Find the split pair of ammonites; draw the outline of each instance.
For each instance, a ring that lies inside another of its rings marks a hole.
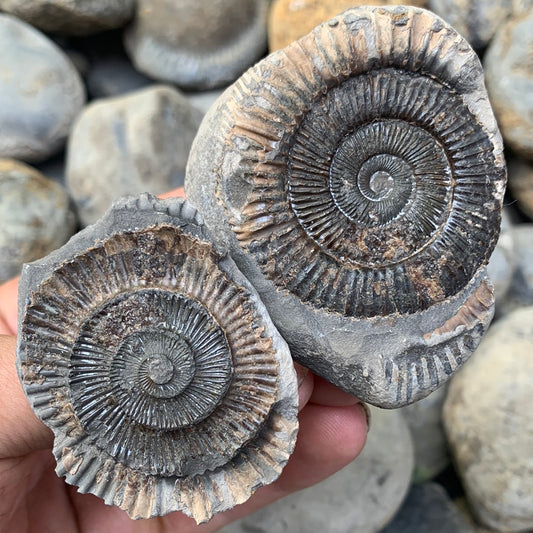
[[[500,135],[486,94],[480,61],[464,39],[439,18],[421,8],[353,8],[316,28],[313,32],[262,60],[225,91],[203,121],[191,153],[186,181],[187,200],[159,200],[148,195],[121,200],[96,224],[80,232],[64,248],[25,268],[22,276],[18,358],[21,381],[34,410],[54,432],[58,474],[74,485],[126,510],[134,519],[183,510],[200,522],[247,499],[259,487],[276,479],[293,450],[297,431],[297,388],[291,357],[363,400],[384,407],[395,407],[421,399],[447,380],[474,350],[493,316],[493,294],[484,269],[497,240],[505,181],[505,169]]]

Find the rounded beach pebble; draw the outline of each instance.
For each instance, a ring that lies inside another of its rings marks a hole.
[[[70,200],[65,190],[57,183],[47,178],[35,169],[14,160],[0,158],[0,283],[19,274],[23,263],[30,262],[44,256],[63,245],[76,231],[76,217],[72,209]]]
[[[484,58],[484,65],[486,77],[487,90],[505,141],[508,146],[521,155],[529,159],[533,159],[533,70],[531,60],[533,56],[533,7],[519,16],[509,19],[499,30],[488,48]]]
[[[76,35],[83,35],[119,27],[125,24],[132,15],[134,4],[133,0],[114,0],[110,2],[105,0],[19,0],[0,0],[0,9],[12,14],[34,26],[44,31]]]
[[[60,149],[64,144],[72,123],[85,102],[85,92],[80,76],[67,56],[50,40],[36,29],[10,15],[0,14],[0,65],[1,79],[0,104],[0,157],[10,157],[31,162],[42,161]]]
[[[444,409],[444,421],[451,448],[462,479],[467,496],[478,519],[486,525],[499,531],[531,531],[533,526],[533,412],[531,405],[533,386],[533,306],[515,311],[503,318],[492,327],[476,352],[458,375],[451,381]]]
[[[233,81],[265,53],[267,43],[266,32],[269,0],[172,0],[138,0],[134,22],[126,34],[125,45],[136,67],[142,72],[155,79],[172,82],[183,88],[203,90],[223,86]]]
[[[66,175],[68,187],[77,206],[82,224],[87,225],[97,220],[110,206],[114,199],[127,194],[136,194],[147,191],[156,194],[175,188],[183,183],[186,162],[190,147],[203,114],[192,106],[186,97],[173,88],[158,85],[123,96],[98,100],[85,109],[74,126],[68,147]]]

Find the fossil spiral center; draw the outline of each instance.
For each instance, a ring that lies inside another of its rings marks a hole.
[[[343,264],[347,262],[355,266],[368,268],[399,263],[418,253],[434,236],[448,216],[451,197],[451,174],[449,162],[442,146],[427,130],[407,121],[397,118],[375,119],[356,126],[344,134],[336,132],[325,144],[313,148],[313,162],[310,161],[307,140],[311,135],[310,131],[319,128],[324,119],[322,108],[318,106],[305,119],[292,149],[291,170],[289,177],[291,207],[304,231],[327,253]]]
[[[367,197],[372,200],[374,199],[377,200],[385,198],[392,192],[394,179],[387,171],[382,170],[378,170],[371,175],[368,181],[368,187],[373,194],[373,195]]]
[[[118,349],[112,364],[112,369],[117,380],[121,381],[125,390],[131,390],[133,386],[141,387],[145,393],[155,398],[170,398],[182,393],[193,379],[195,371],[194,355],[187,343],[178,333],[168,330],[152,329],[136,332],[126,337]]]
[[[421,178],[414,173],[419,169],[418,161],[396,145],[395,137],[407,134],[418,142],[431,142],[428,134],[419,128],[403,122],[402,121],[376,121],[363,126],[347,136],[340,144],[333,157],[330,170],[330,192],[336,206],[350,221],[364,227],[381,226],[395,220],[412,202],[416,195],[417,181]]]
[[[174,368],[172,364],[166,356],[160,355],[161,356],[151,359],[148,363],[148,374],[151,380],[158,385],[162,385],[169,382],[172,378],[174,374]]]
[[[77,415],[89,432],[96,420],[110,429],[128,424],[130,428],[161,430],[172,430],[188,426],[206,418],[217,406],[228,388],[232,373],[231,355],[223,333],[204,307],[179,295],[158,290],[139,290],[117,296],[96,312],[83,326],[74,347],[70,376],[73,393],[78,399]]]

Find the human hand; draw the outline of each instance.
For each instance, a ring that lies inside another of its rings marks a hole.
[[[260,488],[248,501],[214,517],[209,523],[198,526],[192,519],[177,511],[164,517],[133,521],[119,508],[105,505],[102,500],[90,494],[81,494],[54,473],[55,462],[52,451],[53,434],[33,413],[21,387],[15,368],[15,355],[17,311],[17,278],[0,286],[0,496],[0,532],[19,533],[42,530],[73,532],[82,531],[92,533],[112,531],[116,533],[170,531],[197,533],[215,531],[227,524],[260,508],[277,499],[321,481],[352,461],[360,452],[366,440],[367,426],[366,411],[361,402],[295,363],[299,385],[299,417],[300,427],[295,450],[278,480],[270,485]],[[166,193],[165,197],[184,195],[182,189]]]

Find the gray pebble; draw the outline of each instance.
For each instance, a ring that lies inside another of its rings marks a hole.
[[[23,263],[31,262],[46,255],[64,244],[75,233],[77,221],[69,198],[64,188],[55,182],[47,178],[35,169],[14,160],[0,158],[0,283],[19,274]]]
[[[0,93],[0,157],[11,157],[32,162],[44,160],[63,146],[73,121],[85,102],[85,92],[80,76],[66,55],[51,41],[39,31],[9,15],[0,15],[0,66],[2,89]]]
[[[222,533],[315,533],[319,532],[336,533],[370,533],[377,532],[390,521],[399,508],[409,488],[413,463],[413,445],[409,430],[400,412],[371,408],[372,422],[365,447],[357,459],[336,474],[316,485],[286,497],[223,529]]]
[[[442,486],[435,483],[425,483],[423,484],[413,485],[402,507],[391,523],[379,533],[474,533],[474,530],[451,500]]]
[[[442,421],[442,407],[445,400],[447,387],[443,386],[424,398],[415,403],[402,408],[401,411],[409,426],[413,439],[415,450],[415,464],[413,481],[418,483],[432,479],[444,470],[450,464],[450,457]]]
[[[451,380],[443,412],[445,427],[458,470],[462,478],[467,497],[478,520],[489,527],[501,531],[533,531],[533,412],[531,406],[533,395],[533,307],[519,309],[496,322],[464,368]]]
[[[202,117],[201,112],[191,106],[187,98],[173,88],[157,85],[125,96],[98,100],[86,108],[75,123],[68,145],[66,174],[68,187],[77,205],[83,226],[92,223],[108,209],[114,199],[127,194],[138,194],[144,191],[159,194],[183,184],[185,166],[190,147]]]
[[[74,35],[84,35],[123,26],[133,15],[134,0],[115,0],[111,1],[103,0],[17,0],[0,0],[0,9],[12,14],[34,26],[46,32],[55,32]]]
[[[531,60],[533,56],[533,8],[518,16],[511,18],[500,28],[488,48],[483,61],[485,70],[487,89],[504,139],[509,147],[521,155],[529,159],[533,159],[533,70]]]
[[[516,247],[513,232],[513,224],[511,220],[511,216],[508,209],[504,208],[502,212],[502,221],[498,241],[487,266],[487,270],[490,280],[494,287],[495,303],[496,307],[495,311],[497,315],[501,314],[500,306],[503,306],[507,293],[511,285],[516,262]]]
[[[499,305],[499,309],[498,313],[501,315],[508,314],[516,308],[533,305],[533,223],[517,225],[513,228],[511,236],[514,242],[515,252],[515,263],[510,286],[504,298]]]
[[[512,9],[512,0],[428,0],[429,8],[448,22],[462,35],[469,41],[473,48],[477,49],[481,49],[485,48],[499,27],[511,13]]]
[[[266,52],[267,42],[266,31],[269,0],[167,0],[138,0],[136,16],[132,25],[126,33],[125,45],[134,63],[140,71],[156,79],[171,82],[188,89],[208,89],[226,85],[233,81]]]

